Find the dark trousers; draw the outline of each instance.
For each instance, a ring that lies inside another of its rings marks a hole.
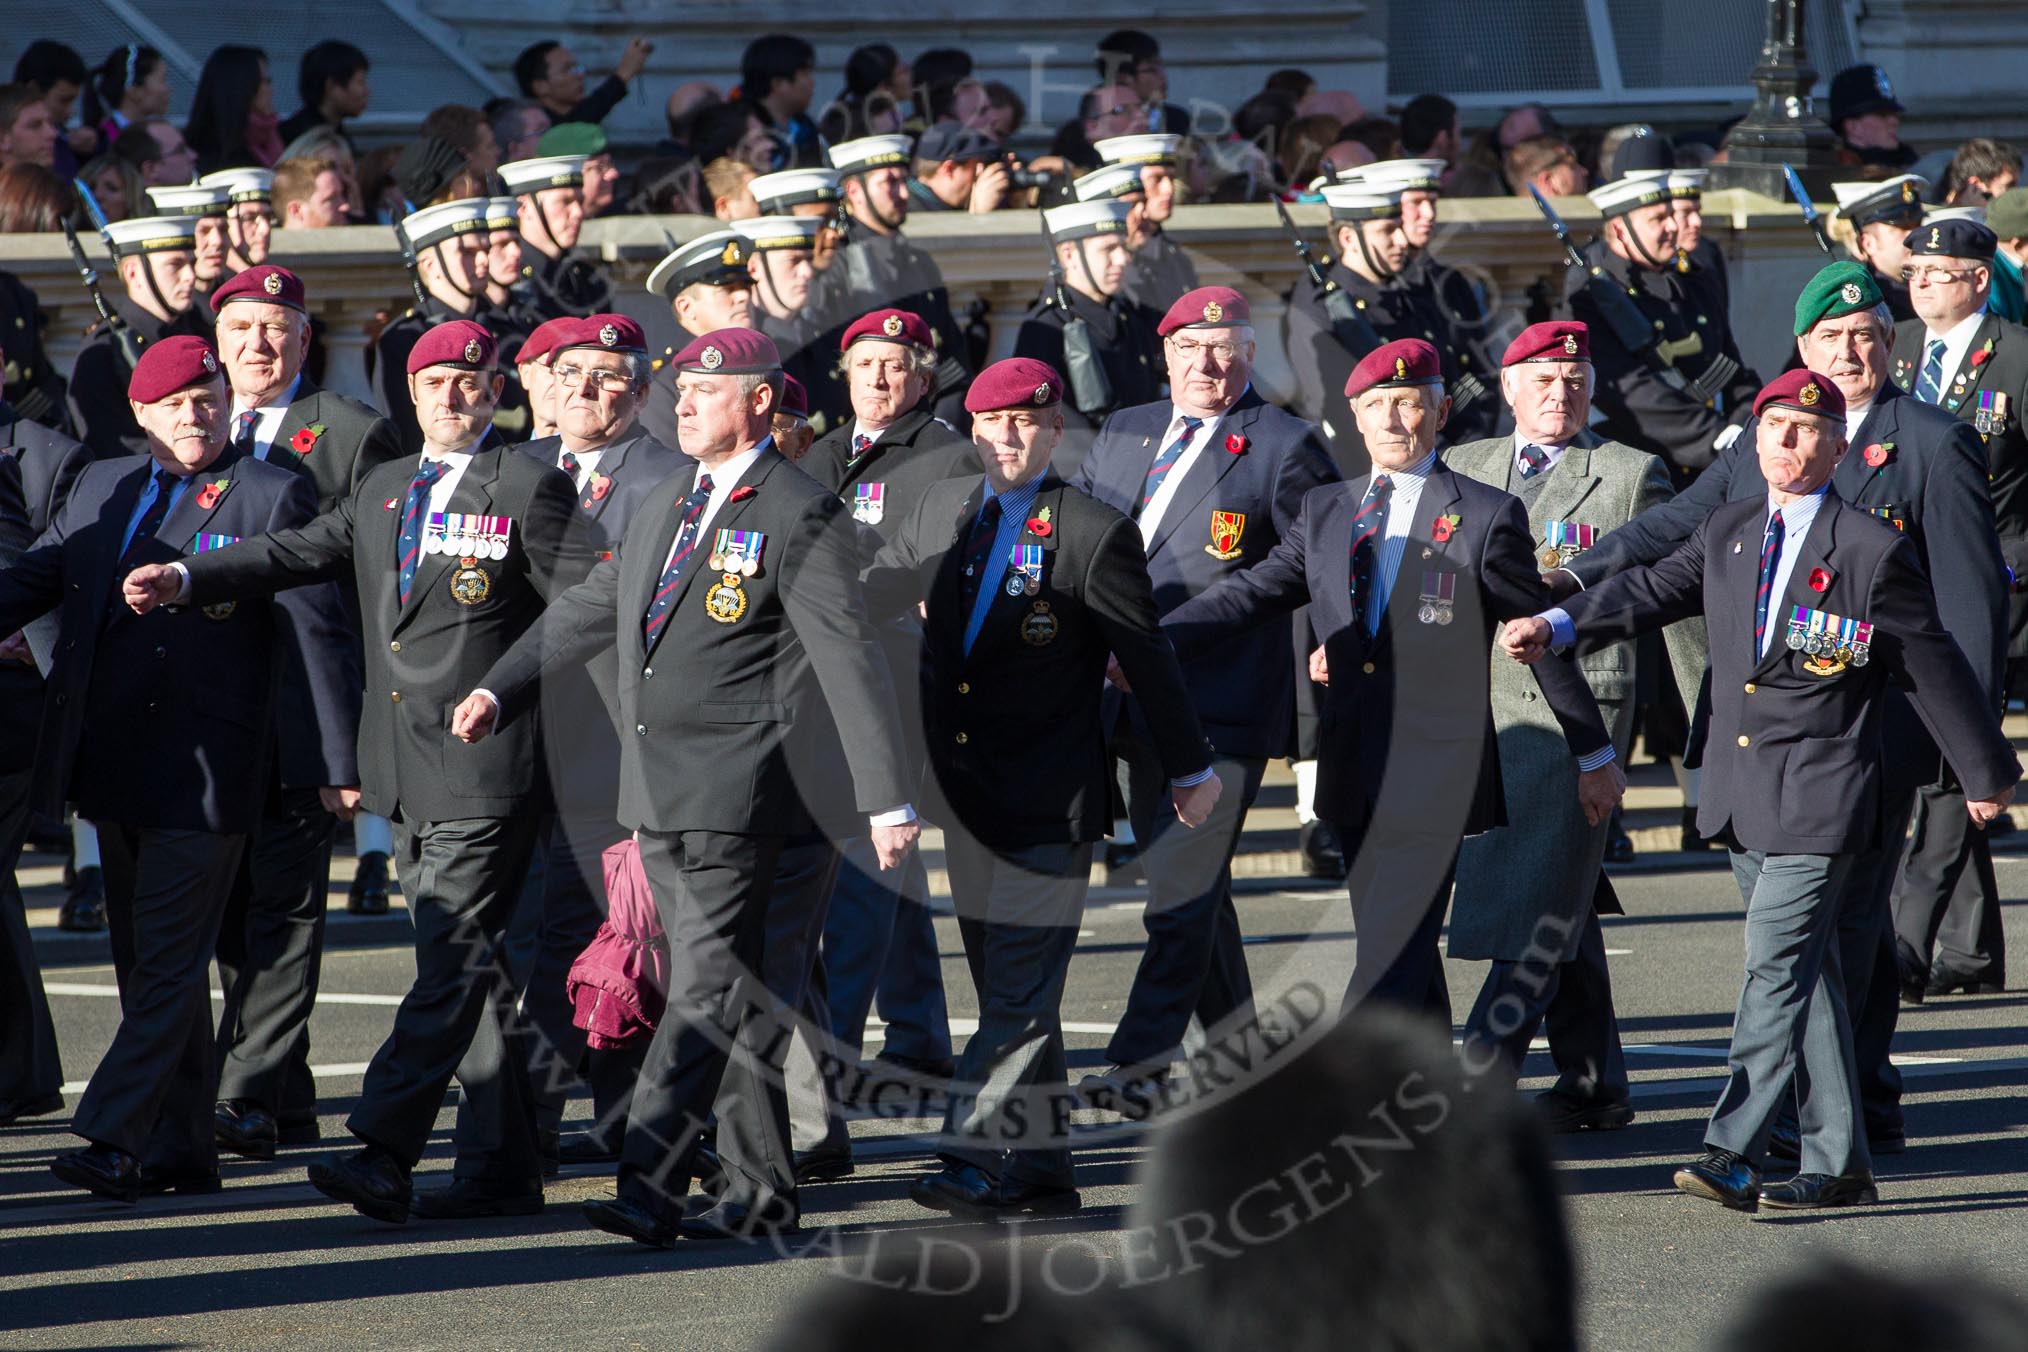
[[[1455,871],[1460,837],[1454,832],[1416,830],[1412,824],[1391,822],[1359,833],[1339,827],[1351,867],[1348,886],[1356,938],[1355,964],[1345,999],[1346,1008],[1371,1001],[1424,1012],[1451,1028],[1451,1008],[1439,944]]]
[[[310,1022],[318,988],[328,900],[328,880],[335,819],[324,807],[315,788],[272,791],[263,817],[249,841],[220,929],[216,955],[225,999],[218,1027],[219,1100],[250,1099],[291,1124],[315,1120],[316,1090],[309,1066]]]
[[[475,818],[428,822],[394,822],[395,863],[415,928],[416,977],[396,1013],[393,1029],[368,1066],[358,1106],[347,1121],[350,1130],[413,1167],[427,1145],[453,1075],[462,1089],[456,1128],[456,1176],[515,1184],[539,1181],[540,1169],[534,1142],[532,1098],[523,1057],[509,1053],[515,994],[501,943],[535,841],[534,819]]]
[[[1587,908],[1573,959],[1561,961],[1561,948],[1532,950],[1519,959],[1494,961],[1466,1022],[1464,1034],[1475,1070],[1490,1074],[1496,1066],[1507,1081],[1518,1078],[1536,1033],[1547,1024],[1552,1057],[1559,1072],[1558,1088],[1577,1098],[1625,1102],[1630,1092],[1612,999],[1601,928],[1595,909]]]
[[[33,770],[0,774],[0,1099],[23,1100],[43,1099],[60,1092],[63,1078],[51,1016],[25,914],[25,902],[13,879],[30,819],[29,802]]]
[[[595,1087],[606,1079],[594,1066],[608,1054],[589,1050],[585,1032],[576,1026],[567,983],[570,968],[593,939],[608,910],[603,873],[602,851],[629,835],[608,812],[600,815],[557,815],[546,820],[538,850],[538,866],[530,870],[533,898],[526,889],[517,905],[515,929],[532,905],[534,938],[525,968],[509,958],[517,974],[522,972],[519,1034],[526,1048],[538,1129],[545,1133],[559,1131],[567,1097],[583,1072]],[[620,1054],[617,1064],[630,1076],[638,1061]]]
[[[1975,977],[2001,984],[2005,982],[2005,941],[1999,893],[1987,834],[1970,821],[1959,786],[1928,785],[1917,792],[1912,828],[1892,902],[1894,932],[1927,976],[1932,961],[1953,976]]]
[[[759,1017],[744,1017],[712,1110],[717,1120],[716,1147],[726,1184],[721,1200],[770,1216],[798,1215],[784,1065],[796,1026],[795,1014],[803,1005],[840,860],[839,850],[829,839],[794,843],[782,848],[764,922],[759,974],[769,1001]]]
[[[110,939],[120,993],[121,1021],[76,1110],[72,1130],[81,1137],[138,1156],[144,1164],[170,1172],[217,1173],[213,1096],[214,1054],[208,971],[222,916],[246,841],[243,835],[129,826],[98,820]]]
[[[829,901],[822,937],[822,996],[832,1036],[842,1050],[860,1051],[867,1019],[877,1003],[885,1027],[884,1051],[931,1062],[950,1059],[952,1047],[939,953],[929,904],[927,871],[919,852],[912,852],[900,870],[881,872],[869,837],[843,842],[843,857]]]
[[[667,1007],[648,1049],[630,1109],[619,1171],[619,1195],[674,1225],[695,1175],[698,1143],[722,1090],[742,1107],[742,1117],[767,1094],[752,1048],[773,1015],[762,975],[768,919],[786,841],[781,837],[698,831],[664,833],[638,832],[641,860],[669,946],[670,971]]]
[[[1255,758],[1218,757],[1213,766],[1225,787],[1210,817],[1193,831],[1177,819],[1166,773],[1152,747],[1131,737],[1114,740],[1113,751],[1149,890],[1143,920],[1148,939],[1123,1015],[1105,1053],[1110,1061],[1128,1066],[1169,1060],[1180,1047],[1193,1015],[1205,1029],[1253,1015],[1252,989],[1231,889],[1231,862],[1247,812],[1258,791],[1266,762]]]
[[[1066,1119],[1056,1108],[1069,1092],[1059,1006],[1089,885],[1091,844],[1051,844],[995,851],[947,827],[946,859],[968,966],[978,996],[979,1025],[958,1062],[939,1154],[946,1162],[975,1165],[1000,1182],[1069,1187],[1074,1183],[1071,1151],[1055,1124]]]

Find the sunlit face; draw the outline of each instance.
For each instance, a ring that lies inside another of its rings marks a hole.
[[[1450,400],[1434,385],[1376,387],[1365,391],[1351,402],[1355,420],[1376,471],[1398,471],[1412,468],[1429,455],[1450,410]]]
[[[1912,310],[1933,330],[1942,331],[1982,307],[1991,284],[1992,268],[1988,261],[1913,254],[1903,268],[1904,279],[1909,285]]]
[[[522,234],[540,245],[547,245],[559,253],[576,247],[585,213],[584,198],[577,187],[564,186],[543,189],[534,194],[525,194],[518,200]]]
[[[308,338],[308,319],[300,311],[277,304],[248,300],[231,300],[220,309],[216,331],[218,349],[231,389],[243,404],[254,408],[267,403],[285,391],[302,369]]]
[[[1172,400],[1180,412],[1208,418],[1226,411],[1249,385],[1256,349],[1253,329],[1246,325],[1217,327],[1190,327],[1173,330],[1164,341],[1164,353]]]
[[[317,175],[311,195],[306,199],[289,202],[285,208],[288,228],[329,228],[345,223],[348,201],[344,179],[335,170],[324,170]]]
[[[1118,293],[1129,256],[1124,234],[1108,233],[1059,244],[1059,255],[1067,278],[1080,289],[1108,298]]]
[[[1909,233],[1920,220],[1904,218],[1900,220],[1871,222],[1855,231],[1853,252],[1859,260],[1868,264],[1879,276],[1897,279],[1911,257],[1906,241]]]
[[[552,369],[556,387],[556,423],[568,450],[604,445],[622,435],[637,419],[646,387],[636,384],[627,358],[621,354],[596,348],[572,348],[556,353]]]
[[[1686,253],[1695,249],[1702,240],[1701,200],[1691,198],[1676,198],[1670,203],[1677,228],[1677,243],[1679,248]]]
[[[189,386],[151,404],[129,401],[136,421],[148,439],[150,453],[157,465],[183,477],[201,471],[215,460],[225,444],[228,405],[223,377],[216,377],[204,385]]]
[[[1849,408],[1868,405],[1885,382],[1892,341],[1891,327],[1885,330],[1871,310],[1819,321],[1798,338],[1798,352],[1805,367],[1828,377],[1843,392]]]
[[[725,286],[699,282],[684,288],[674,302],[675,317],[688,333],[700,335],[722,328],[751,328],[752,295],[750,284]]]
[[[1860,149],[1891,150],[1899,145],[1900,116],[1896,113],[1883,111],[1846,119],[1843,125],[1844,138],[1852,147]]]
[[[800,312],[807,303],[810,289],[815,273],[811,249],[765,249],[754,252],[749,260],[749,272],[755,277],[762,301],[784,318]]]
[[[537,427],[553,429],[558,425],[557,408],[558,390],[552,368],[547,360],[539,360],[516,365],[517,375],[529,399],[532,419]]]
[[[1408,263],[1411,251],[1400,217],[1358,222],[1340,234],[1347,236],[1355,229],[1365,248],[1365,256],[1361,255],[1356,244],[1345,254],[1348,265],[1355,266],[1369,256],[1373,266],[1383,274],[1390,276],[1402,270]]]
[[[1401,198],[1402,230],[1406,241],[1414,249],[1422,249],[1428,246],[1432,237],[1437,214],[1437,195],[1429,190],[1404,191]]]
[[[1800,496],[1813,492],[1827,483],[1847,448],[1842,421],[1783,405],[1770,405],[1759,417],[1756,448],[1763,477],[1771,489]]]
[[[194,263],[196,278],[208,288],[224,274],[228,240],[226,223],[224,217],[205,216],[197,218],[195,234],[196,246]]]
[[[580,197],[583,216],[588,218],[602,213],[611,207],[620,175],[612,156],[604,151],[586,158]]]
[[[181,185],[190,182],[194,175],[196,155],[179,130],[166,121],[153,121],[148,124],[148,131],[157,144],[159,157],[148,166],[147,186]]]
[[[1004,492],[1036,478],[1047,469],[1065,427],[1060,405],[984,411],[973,415],[971,433],[985,474],[996,492]]]
[[[441,266],[443,276],[465,295],[476,295],[483,287],[487,269],[490,238],[485,231],[472,231],[441,242],[421,255],[421,259],[435,258]]]
[[[408,377],[409,390],[424,437],[431,446],[443,450],[459,450],[475,442],[492,420],[505,384],[504,376],[490,371],[473,371],[447,365],[429,366]]]
[[[777,449],[792,462],[800,461],[806,456],[815,438],[815,429],[806,421],[786,413],[777,412],[772,416],[771,432]]]
[[[845,367],[852,406],[859,421],[875,430],[885,428],[913,408],[927,392],[929,376],[919,369],[915,349],[908,344],[862,338],[853,343],[846,356]]]
[[[846,180],[845,190],[848,201],[852,203],[854,216],[872,228],[883,229],[891,222],[898,223],[906,217],[908,205],[907,172],[899,166],[885,166]]]
[[[159,291],[160,303],[167,306],[170,314],[159,317],[168,318],[189,309],[195,284],[195,254],[188,250],[164,250],[121,260],[120,269],[130,297],[144,308],[153,311],[157,303],[155,293]],[[153,291],[149,286],[150,277],[153,281]]]
[[[676,382],[679,449],[693,458],[709,462],[734,454],[742,444],[757,442],[756,428],[766,428],[772,421],[773,394],[764,382],[749,392],[742,392],[739,379],[733,375],[686,371],[679,374]]]
[[[546,53],[543,81],[531,81],[539,98],[553,106],[573,106],[584,97],[584,79],[581,66],[567,48],[559,46]]]
[[[271,206],[263,201],[232,204],[226,219],[232,249],[247,266],[256,266],[265,262],[269,256],[275,217]]]
[[[1501,390],[1513,411],[1517,431],[1526,441],[1541,445],[1564,445],[1577,435],[1588,419],[1594,370],[1588,362],[1574,359],[1566,361],[1525,361],[1501,370]]]
[[[1160,224],[1170,219],[1174,211],[1176,192],[1176,176],[1169,167],[1158,165],[1147,165],[1141,169],[1141,179],[1144,191],[1143,216],[1148,223]]]
[[[487,277],[493,289],[504,289],[512,286],[519,280],[523,261],[522,238],[517,231],[501,229],[491,233],[487,253]]]
[[[116,166],[108,166],[95,173],[88,185],[108,220],[115,221],[125,219],[130,213],[125,186],[125,177]]]
[[[12,126],[0,131],[0,155],[10,162],[31,163],[51,168],[54,164],[54,151],[59,134],[58,125],[51,117],[47,104],[41,100],[25,104],[17,114]]]
[[[1676,217],[1671,204],[1665,201],[1638,208],[1617,217],[1608,223],[1612,238],[1620,244],[1623,255],[1635,260],[1649,259],[1665,265],[1675,256],[1678,240]]]

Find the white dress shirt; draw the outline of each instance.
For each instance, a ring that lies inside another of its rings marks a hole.
[[[251,409],[235,396],[232,402],[228,431],[228,439],[236,435],[241,414],[251,411],[258,415],[254,430],[254,457],[266,461],[290,405],[295,399],[301,383],[300,374],[275,400]]]
[[[1151,546],[1162,519],[1175,497],[1184,478],[1212,443],[1223,413],[1203,419],[1190,444],[1165,474],[1155,495],[1141,513],[1137,523],[1145,548]],[[1183,430],[1183,415],[1172,406],[1172,416],[1161,437],[1156,443],[1157,454],[1176,440]]]
[[[1377,633],[1409,542],[1415,513],[1427,478],[1436,467],[1437,457],[1433,451],[1411,469],[1396,471],[1375,467],[1374,477],[1386,476],[1392,483],[1382,532],[1376,543],[1374,585],[1364,602],[1364,619],[1368,633]]]
[[[1944,333],[1925,330],[1923,350],[1918,359],[1916,373],[1918,381],[1927,359],[1929,344],[1939,339],[1944,342],[1943,377],[1939,390],[1939,397],[1950,388],[1957,373],[1963,371],[1977,331],[1986,317],[1986,312],[1982,308],[1966,317]]]

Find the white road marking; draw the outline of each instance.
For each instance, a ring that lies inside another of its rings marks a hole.
[[[353,1062],[310,1067],[311,1072],[315,1078],[340,1078],[363,1075],[369,1067],[367,1062]],[[60,1092],[67,1095],[74,1095],[84,1093],[89,1081],[74,1081],[63,1085]]]
[[[399,995],[348,993],[318,991],[317,1004],[398,1007],[403,997]],[[118,998],[117,986],[109,984],[69,982],[44,982],[45,992],[50,995],[110,998]],[[210,993],[214,1000],[224,1000],[224,991],[214,988]]]

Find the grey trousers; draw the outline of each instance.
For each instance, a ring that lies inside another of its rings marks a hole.
[[[1870,1173],[1870,1158],[1860,1120],[1856,1065],[1837,940],[1839,903],[1854,856],[1781,854],[1734,850],[1730,861],[1746,907],[1745,972],[1728,1059],[1729,1077],[1705,1132],[1707,1146],[1735,1151],[1758,1166],[1765,1156],[1768,1138],[1793,1077],[1802,1135],[1801,1173]]]
[[[1059,1103],[1068,1096],[1066,1056],[1060,1022],[1060,1002],[1088,889],[1092,845],[1063,843],[995,851],[953,829],[946,836],[946,859],[968,965],[977,993],[980,1023],[958,1061],[939,1154],[947,1163],[975,1165],[999,1182],[1067,1187],[1074,1183],[1071,1151],[1057,1127]]]
[[[1225,787],[1209,819],[1193,831],[1176,818],[1167,778],[1152,747],[1124,736],[1112,745],[1150,892],[1142,919],[1148,938],[1123,1015],[1105,1053],[1110,1061],[1125,1065],[1168,1061],[1179,1048],[1193,1016],[1208,1030],[1232,1018],[1247,1019],[1253,1015],[1252,989],[1231,889],[1231,861],[1247,811],[1259,789],[1265,762],[1254,758],[1217,757],[1213,765]]]

